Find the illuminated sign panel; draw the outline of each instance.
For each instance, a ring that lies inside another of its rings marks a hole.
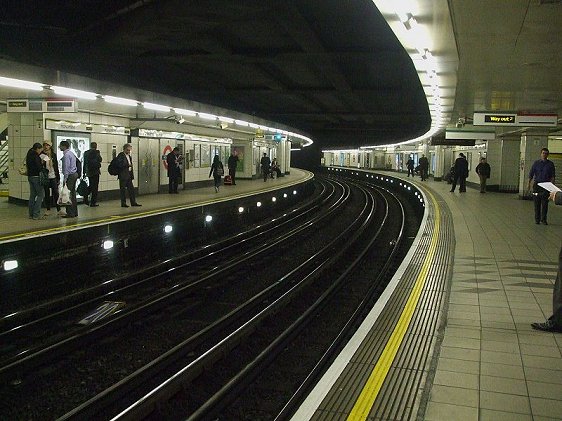
[[[511,124],[515,124],[515,115],[484,115],[484,122],[489,123],[493,123],[495,124],[500,123],[507,124],[505,123]]]
[[[517,113],[505,113],[499,112],[493,113],[479,112],[475,112],[473,116],[473,126],[483,125],[498,126],[541,127],[557,127],[558,114],[539,114]]]

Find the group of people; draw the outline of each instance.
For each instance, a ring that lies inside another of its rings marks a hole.
[[[410,177],[410,175],[414,178],[414,172],[420,172],[421,181],[425,181],[428,177],[429,166],[429,162],[427,158],[424,154],[420,157],[417,168],[411,155],[406,164],[408,172],[407,176]]]

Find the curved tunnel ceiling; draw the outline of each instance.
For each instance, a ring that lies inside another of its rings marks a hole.
[[[256,0],[175,0],[153,1],[109,0],[64,0],[56,3],[21,0],[3,1],[5,14],[0,23],[0,58],[46,67],[227,108],[291,126],[310,135],[320,147],[355,147],[409,139],[426,133],[431,122],[425,95],[412,62],[371,0],[310,0],[290,1]]]

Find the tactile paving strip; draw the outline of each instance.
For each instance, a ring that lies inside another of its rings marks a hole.
[[[440,219],[437,246],[420,297],[405,335],[379,392],[369,413],[368,419],[385,420],[413,420],[417,418],[419,410],[425,405],[424,386],[436,357],[434,351],[437,344],[441,341],[448,294],[455,240],[450,212],[443,202],[438,202]],[[316,420],[343,420],[347,418],[365,385],[385,347],[393,331],[413,288],[429,250],[432,236],[436,228],[435,219],[436,212],[434,200],[428,200],[426,204],[429,214],[422,238],[409,264],[392,296],[371,330],[312,418]]]

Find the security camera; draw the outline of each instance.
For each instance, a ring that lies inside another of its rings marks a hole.
[[[176,118],[176,124],[181,124],[185,122],[185,119],[181,116],[178,118]]]
[[[221,122],[220,124],[220,128],[222,129],[226,129],[228,126],[229,125],[225,122]]]

